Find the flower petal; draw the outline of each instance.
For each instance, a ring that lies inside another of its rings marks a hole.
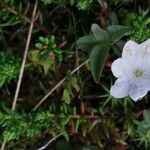
[[[147,94],[148,90],[146,86],[145,87],[143,83],[145,83],[141,80],[142,81],[135,82],[132,86],[130,92],[130,97],[135,101],[139,100],[145,96]]]
[[[129,40],[124,46],[122,54],[122,58],[124,58],[128,60],[128,59],[132,59],[133,57],[136,58],[136,56],[137,56],[139,52],[138,53],[139,48],[139,44],[138,44],[135,42],[131,40]]]
[[[145,41],[140,44],[139,43],[140,48],[142,48],[150,44],[150,39],[149,39]]]
[[[144,42],[139,45],[140,48],[139,57],[141,59],[142,65],[143,65],[146,70],[146,67],[148,71],[150,68],[150,39]]]
[[[130,80],[122,79],[117,79],[114,85],[111,87],[110,91],[110,95],[116,98],[121,98],[125,97],[129,95],[130,87]]]
[[[128,61],[122,58],[119,58],[113,62],[111,68],[112,72],[114,75],[114,76],[118,78],[123,76],[127,76],[131,75],[131,70],[133,69],[129,66],[131,66],[128,62]]]
[[[146,93],[149,91],[150,91],[150,76],[148,77],[149,76],[145,77],[147,76],[143,77],[143,79],[141,81],[141,85],[143,89]]]

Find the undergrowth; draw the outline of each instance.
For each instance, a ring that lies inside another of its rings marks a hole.
[[[127,40],[132,39],[136,41],[141,42],[149,38],[150,32],[149,26],[150,24],[149,11],[146,6],[149,2],[133,1],[125,1],[115,0],[111,1],[99,0],[96,1],[92,0],[39,0],[38,9],[32,33],[32,37],[26,63],[19,95],[14,111],[10,110],[12,105],[21,67],[21,61],[24,55],[24,48],[26,44],[27,34],[28,29],[31,22],[32,10],[34,6],[34,1],[22,0],[24,1],[5,0],[0,2],[0,50],[0,131],[0,143],[6,142],[6,149],[38,149],[47,143],[51,139],[56,139],[48,145],[48,149],[64,150],[98,150],[109,149],[113,150],[128,149],[137,149],[141,150],[150,148],[150,124],[149,119],[150,114],[149,109],[150,105],[149,100],[149,93],[142,100],[135,103],[128,97],[121,99],[116,99],[111,96],[109,90],[114,80],[111,71],[111,64],[113,60],[121,55],[123,46]],[[133,9],[137,5],[141,7]]]

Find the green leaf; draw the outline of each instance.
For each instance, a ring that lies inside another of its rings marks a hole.
[[[108,54],[108,52],[110,48],[110,43],[108,42],[104,43],[102,43],[95,46],[92,50],[92,51],[90,55],[90,65],[92,74],[95,81],[96,82],[98,82],[100,78],[105,62]]]
[[[146,110],[143,111],[144,117],[144,119],[148,122],[150,122],[150,111]]]
[[[129,32],[129,30],[130,28],[126,26],[116,25],[110,25],[112,26],[108,26],[107,29],[108,32],[110,36],[111,41],[114,41],[124,36],[125,34],[126,36]]]
[[[112,47],[112,48],[114,52],[114,54],[116,54],[119,58],[121,56],[122,52],[122,50],[126,42],[122,40],[119,40],[119,41],[115,43]]]
[[[83,37],[82,37],[77,40],[77,45],[83,50],[89,53],[90,53],[92,49],[95,45],[96,44],[98,43],[98,39],[97,41],[93,35],[88,35]]]
[[[67,87],[65,90],[64,88],[63,95],[62,99],[65,103],[70,104],[71,98],[71,94],[69,89],[68,91]]]
[[[149,132],[147,131],[150,130],[150,111],[149,110],[145,110],[143,111],[144,119],[144,120],[140,122],[140,125],[139,123],[137,130],[140,132],[145,133]]]
[[[44,73],[47,75],[49,69],[53,66],[54,62],[55,61],[51,60],[49,56],[44,59],[41,59],[40,62],[43,67],[44,67]]]
[[[72,77],[70,80],[70,83],[74,89],[78,92],[80,89],[80,85],[79,87],[78,81],[76,77]]]
[[[96,24],[92,24],[91,29],[91,30],[93,33],[95,38],[99,41],[109,41],[109,37],[110,39],[108,32],[107,31],[102,29],[101,27],[100,29],[100,26]]]
[[[37,43],[36,42],[35,47],[41,49],[43,48],[43,44],[41,43]]]
[[[31,53],[31,58],[33,62],[38,62],[39,56],[39,50],[33,50]]]

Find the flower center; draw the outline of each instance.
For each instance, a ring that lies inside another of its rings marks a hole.
[[[143,76],[143,71],[142,71],[138,69],[135,71],[135,77],[137,78],[141,78],[139,77]]]

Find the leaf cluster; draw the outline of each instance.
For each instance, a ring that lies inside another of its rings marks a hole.
[[[129,28],[126,26],[116,25],[108,26],[106,30],[105,30],[101,28],[96,24],[92,24],[91,29],[92,33],[89,35],[79,38],[79,40],[77,42],[78,46],[83,50],[89,53],[90,61],[90,65],[92,74],[95,81],[96,82],[98,82],[100,78],[102,71],[108,55],[110,49],[112,44],[118,41],[118,40],[129,32]]]
[[[148,14],[148,10],[145,11],[141,9],[139,9],[139,12],[133,13],[135,12],[131,13],[128,13],[127,17],[126,18],[126,24],[130,27],[131,31],[130,38],[137,41],[141,42],[149,38],[150,38],[150,28],[149,30],[150,23],[150,19]]]

